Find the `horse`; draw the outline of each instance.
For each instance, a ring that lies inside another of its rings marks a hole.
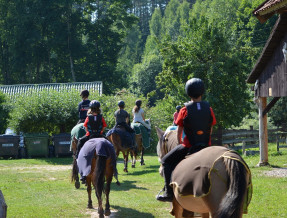
[[[237,152],[228,149],[222,146],[209,146],[194,154],[188,156],[177,165],[173,172],[170,185],[172,186],[174,195],[172,205],[171,215],[178,217],[193,217],[195,212],[200,213],[202,217],[208,218],[210,214],[213,218],[229,217],[236,218],[241,218],[243,213],[247,213],[247,208],[250,202],[252,194],[252,190],[251,173],[247,165]],[[158,137],[157,152],[159,161],[172,149],[177,145],[177,131],[171,131],[167,133],[156,127]],[[207,168],[204,164],[208,157],[211,167]],[[203,178],[198,173],[202,173],[201,169],[205,170]],[[162,175],[162,168],[160,167],[160,174]],[[193,175],[195,179],[192,180]]]
[[[144,155],[145,149],[147,147],[149,147],[149,140],[148,138],[148,142],[144,140],[144,137],[149,137],[147,131],[144,126],[138,123],[132,123],[131,126],[133,130],[134,130],[136,134],[136,138],[135,138],[137,146],[137,153],[140,153],[140,163],[141,165],[145,165],[144,158],[143,159]],[[150,119],[146,119],[145,122],[149,125],[147,126],[151,126]],[[132,156],[132,152],[131,154],[132,162],[134,162],[136,161],[132,159],[136,158]],[[145,144],[148,144],[148,146],[143,145]],[[134,167],[133,165],[132,167]]]
[[[71,131],[71,140],[70,149],[73,153],[72,173],[72,178],[71,182],[75,181],[75,188],[78,189],[80,188],[80,184],[78,174],[78,168],[77,164],[76,159],[77,146],[78,140],[86,134],[86,132],[83,126],[83,123],[79,123],[81,124],[77,124]]]
[[[136,146],[125,146],[125,144],[122,140],[120,135],[116,132],[111,132],[113,133],[108,132],[107,134],[107,138],[114,146],[116,152],[116,156],[118,157],[120,152],[122,152],[124,161],[124,172],[128,172],[128,160],[129,154],[131,154],[132,160],[132,165],[133,169],[135,167],[137,154]],[[139,136],[136,136],[135,138],[136,144],[140,141]],[[118,129],[126,133],[124,127],[117,127]]]
[[[90,166],[90,171],[86,178],[86,182],[88,197],[88,203],[87,208],[93,209],[91,193],[92,191],[92,184],[94,188],[98,202],[98,213],[100,218],[104,218],[104,215],[107,216],[111,215],[109,200],[110,187],[115,170],[112,163],[117,161],[115,159],[116,158],[114,153],[114,160],[112,156],[107,158],[97,154],[96,148],[90,152],[90,164],[89,160],[81,166]],[[110,143],[107,139],[101,138],[95,138],[86,142],[81,150],[86,149],[89,144],[95,147],[97,143],[103,143],[102,141],[106,140],[106,143]],[[106,202],[105,205],[105,209],[103,209],[102,193],[104,190]],[[78,176],[78,171],[73,171],[72,177]],[[82,153],[80,152],[78,162]],[[117,185],[121,185],[120,184],[117,179]],[[114,151],[112,143],[110,145]],[[81,156],[85,156],[86,152]],[[82,160],[86,158],[82,158]]]

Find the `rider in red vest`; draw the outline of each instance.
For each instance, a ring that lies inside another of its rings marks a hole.
[[[201,79],[197,78],[193,78],[187,81],[185,88],[187,94],[191,99],[191,101],[185,104],[185,106],[180,111],[176,121],[176,125],[178,125],[178,145],[164,156],[161,161],[163,168],[165,182],[164,193],[161,195],[157,195],[156,199],[160,201],[172,201],[173,197],[173,189],[169,186],[172,172],[180,161],[184,159],[187,154],[191,154],[196,152],[206,147],[211,145],[211,138],[212,126],[216,124],[215,116],[212,109],[206,101],[202,101],[202,96],[204,92],[204,85]],[[185,136],[182,142],[182,134],[184,130]]]
[[[90,107],[87,118],[86,118],[83,126],[85,127],[86,131],[86,135],[79,139],[77,146],[77,150],[76,157],[77,158],[80,151],[83,146],[88,140],[92,138],[96,138],[103,137],[103,133],[105,128],[107,125],[101,113],[100,106],[100,102],[93,100],[92,102],[91,100],[89,107]]]

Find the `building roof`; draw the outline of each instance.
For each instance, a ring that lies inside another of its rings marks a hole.
[[[287,13],[285,13],[280,15],[276,23],[273,28],[268,40],[267,41],[259,59],[258,60],[249,76],[248,75],[247,83],[255,83],[258,78],[265,68],[267,64],[271,58],[275,50],[278,45],[278,42],[280,42],[287,30]]]
[[[281,13],[287,12],[287,0],[266,0],[253,11],[253,13],[258,19],[261,23],[263,23],[269,19],[273,14],[278,13],[280,14]]]
[[[84,82],[64,83],[55,83],[35,84],[26,84],[6,85],[0,85],[0,91],[7,95],[11,98],[14,99],[18,94],[25,93],[29,94],[32,90],[38,91],[45,90],[43,89],[50,90],[56,90],[58,91],[64,89],[64,90],[68,90],[75,89],[80,91],[84,89],[92,90],[96,91],[100,96],[102,93],[103,84],[102,81],[94,81],[92,82]]]

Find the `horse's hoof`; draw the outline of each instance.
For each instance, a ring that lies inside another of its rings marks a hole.
[[[89,209],[93,209],[93,208],[92,204],[88,204],[87,208]]]
[[[135,165],[132,165],[132,168],[135,168]]]
[[[81,182],[77,181],[75,183],[75,188],[78,189],[80,188],[80,183]]]
[[[108,210],[106,209],[104,213],[105,216],[110,216],[111,212],[108,208]]]
[[[143,163],[142,161],[141,165],[145,165],[144,161]]]
[[[129,171],[127,169],[123,169],[125,170],[123,171],[127,173]]]

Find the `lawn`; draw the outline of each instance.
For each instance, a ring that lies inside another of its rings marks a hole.
[[[96,209],[87,209],[87,195],[85,186],[81,185],[80,189],[75,189],[74,185],[70,182],[71,165],[72,159],[68,157],[63,158],[0,160],[0,188],[4,195],[8,208],[8,217],[96,217],[97,212]],[[111,217],[129,217],[134,218],[165,217],[172,217],[169,213],[169,203],[156,202],[155,197],[158,192],[163,186],[163,181],[158,172],[159,163],[155,154],[148,154],[145,157],[146,166],[142,166],[137,162],[136,168],[131,168],[129,163],[129,172],[124,174],[122,159],[120,158],[118,163],[119,179],[121,186],[116,186],[114,180],[111,188],[110,201],[112,213]],[[287,211],[286,207],[287,197],[287,177],[273,177],[265,174],[273,169],[270,167],[255,167],[259,161],[259,156],[249,156],[244,158],[252,171],[253,189],[253,196],[249,208],[249,213],[243,217],[287,217]],[[269,154],[269,162],[272,167],[279,167],[287,169],[287,149],[282,149],[282,154],[278,154],[272,145]],[[93,206],[97,209],[97,200],[93,193]]]

